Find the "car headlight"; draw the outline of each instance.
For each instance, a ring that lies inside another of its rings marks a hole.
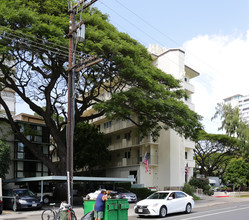
[[[154,208],[158,206],[159,204],[160,203],[156,203],[149,206],[153,208]]]
[[[22,199],[20,199],[17,201],[21,204],[27,204],[27,201]]]

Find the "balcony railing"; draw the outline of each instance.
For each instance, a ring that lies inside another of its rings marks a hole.
[[[137,166],[135,165],[143,164],[143,160],[142,162],[141,159],[137,157],[132,157],[128,158],[122,158],[118,160],[112,161],[110,161],[108,165],[112,167],[116,167],[133,166]],[[158,156],[150,156],[148,160],[149,166],[154,166],[158,165]]]

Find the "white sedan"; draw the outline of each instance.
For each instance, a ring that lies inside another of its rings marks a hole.
[[[145,199],[138,202],[134,208],[135,213],[142,217],[147,215],[154,216],[166,217],[168,213],[173,213],[182,212],[191,213],[192,209],[194,206],[194,202],[193,197],[181,191],[159,191],[154,193]]]

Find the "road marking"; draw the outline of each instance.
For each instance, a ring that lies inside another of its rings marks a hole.
[[[204,215],[193,217],[182,219],[183,220],[188,220],[195,219],[203,217],[214,216],[212,215],[217,215],[225,213],[232,212],[240,210],[249,209],[249,207],[244,207],[246,208],[239,208],[235,210],[231,210],[225,211],[214,213]]]

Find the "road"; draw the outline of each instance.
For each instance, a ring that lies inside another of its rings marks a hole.
[[[231,204],[224,204],[199,208],[195,208],[191,214],[185,214],[181,213],[169,215],[166,218],[167,220],[224,220],[248,220],[249,218],[249,203],[248,201],[246,202],[237,203]],[[145,217],[141,218],[136,216],[129,216],[129,220],[142,220],[165,219],[165,218],[151,217]]]
[[[180,213],[166,216],[166,219],[169,220],[221,220],[249,220],[249,198],[212,198],[196,202],[196,206],[191,214],[184,214]],[[3,215],[0,215],[0,219],[19,220],[41,220],[41,216],[42,210],[36,211],[19,211],[15,213],[10,211],[4,211]],[[152,217],[147,217],[141,218],[134,214],[133,208],[135,204],[131,204],[128,213],[128,220],[147,220],[162,219],[164,218]],[[77,219],[80,220],[83,215],[83,211],[82,207],[78,207],[74,209],[76,213]]]

